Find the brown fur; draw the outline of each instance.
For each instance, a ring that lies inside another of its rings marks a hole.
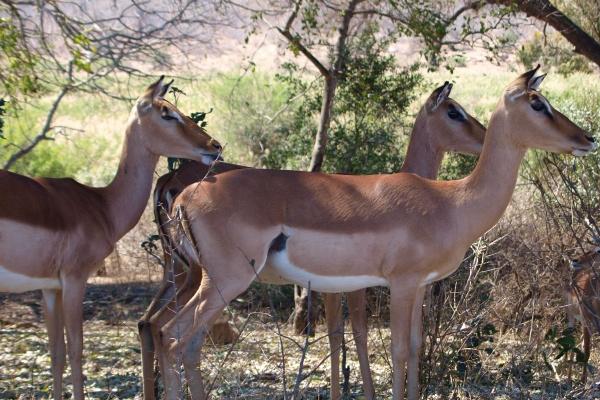
[[[163,281],[163,285],[139,325],[142,345],[144,380],[144,399],[149,400],[154,398],[154,381],[152,364],[155,344],[162,363],[166,362],[160,350],[160,328],[172,318],[172,305],[159,308],[159,304],[165,304],[165,300],[172,298],[172,283],[173,275],[182,277],[175,280],[178,290],[178,302],[187,302],[198,288],[201,280],[189,278],[192,273],[201,274],[194,264],[190,265],[178,255],[181,250],[166,232],[173,231],[169,228],[172,224],[165,212],[172,207],[171,199],[184,189],[188,184],[203,180],[215,181],[214,175],[243,167],[217,162],[210,171],[196,163],[184,164],[180,170],[164,176],[159,179],[155,193],[156,213],[164,248],[167,267]],[[466,113],[467,120],[459,122],[451,120],[447,115],[449,105],[463,109],[457,103],[447,97],[450,90],[440,96],[442,89],[449,87],[445,85],[434,91],[417,117],[411,138],[407,155],[402,171],[415,173],[435,178],[443,154],[450,149],[468,153],[478,153],[481,149],[485,128]],[[367,398],[374,398],[374,391],[369,366],[366,337],[367,327],[364,289],[348,294],[352,324],[361,366],[365,394]],[[335,399],[339,398],[339,351],[341,344],[341,327],[342,321],[340,312],[341,296],[328,294],[325,301],[331,348],[331,382],[332,388],[331,397]],[[180,272],[187,268],[192,268],[186,275]],[[186,370],[194,368],[194,365],[186,366]],[[169,272],[172,265],[173,272]]]
[[[116,241],[138,222],[150,193],[154,168],[160,155],[187,157],[200,160],[210,154],[217,155],[220,145],[162,98],[168,88],[161,79],[147,89],[134,107],[126,130],[125,141],[118,171],[112,183],[104,188],[94,188],[78,183],[71,179],[30,178],[4,171],[0,171],[0,266],[28,282],[37,282],[28,289],[39,288],[43,290],[52,364],[54,399],[62,399],[62,375],[65,363],[65,353],[67,349],[71,365],[74,400],[83,400],[82,347],[82,304],[86,281],[113,248]],[[180,116],[182,123],[161,119],[161,113],[164,107]],[[68,348],[64,342],[65,330],[68,338]],[[14,289],[5,284],[5,289],[9,291]],[[48,279],[43,282],[36,278],[42,277]],[[14,290],[25,290],[22,285]]]
[[[443,182],[429,180],[405,173],[371,176],[349,176],[246,169],[231,171],[189,187],[175,200],[174,209],[183,209],[195,243],[185,247],[188,259],[202,259],[201,283],[198,290],[173,320],[169,321],[161,330],[162,345],[169,351],[162,360],[167,399],[174,398],[177,382],[173,364],[179,351],[183,351],[190,364],[199,362],[199,353],[207,328],[229,302],[246,289],[266,263],[271,242],[282,233],[287,234],[286,254],[298,270],[317,276],[373,276],[387,281],[390,287],[393,375],[393,394],[395,399],[403,398],[405,390],[404,375],[407,370],[408,399],[413,400],[419,396],[418,363],[422,337],[421,311],[426,284],[435,279],[442,279],[457,268],[470,244],[497,222],[508,205],[517,180],[519,165],[529,146],[561,153],[583,154],[596,148],[585,132],[553,109],[553,118],[532,109],[528,95],[538,87],[532,71],[520,77],[501,98],[491,118],[481,156],[474,171],[462,180]],[[190,368],[197,397],[203,396],[201,377],[197,368]],[[188,326],[183,335],[175,335],[179,326]],[[190,241],[181,235],[177,240]],[[318,282],[314,282],[313,289],[318,290]],[[345,290],[340,286],[330,290]]]
[[[572,261],[573,268],[571,272],[570,284],[566,291],[566,295],[568,300],[568,309],[569,324],[573,325],[577,315],[580,317],[583,333],[583,343],[585,360],[581,382],[585,383],[587,379],[587,361],[589,360],[591,347],[591,336],[596,333],[600,333],[600,277],[598,268],[600,265],[600,247],[586,253],[577,260]]]
[[[218,317],[211,328],[209,336],[210,336],[210,342],[215,345],[226,345],[234,343],[239,338],[239,332],[235,326],[231,323],[229,317],[223,314]]]

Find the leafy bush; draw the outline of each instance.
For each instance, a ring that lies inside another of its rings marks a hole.
[[[414,96],[415,89],[423,81],[415,66],[404,69],[398,67],[394,57],[386,53],[388,42],[377,37],[377,29],[373,27],[350,43],[348,52],[349,56],[337,88],[323,170],[330,172],[354,173],[376,173],[398,171],[403,159],[403,142],[397,133],[404,125],[403,118]],[[298,78],[298,66],[288,63],[278,78],[290,87],[292,96],[304,95],[301,102],[295,110],[292,129],[265,154],[263,162],[266,167],[307,169],[321,105],[322,87]]]
[[[441,167],[438,179],[443,180],[452,180],[461,178],[467,176],[475,167],[479,158],[477,156],[455,153],[448,153]]]
[[[525,43],[517,53],[518,59],[526,68],[530,69],[538,63],[542,64],[547,67],[553,67],[562,75],[567,76],[575,72],[581,72],[588,73],[592,72],[589,62],[585,57],[574,53],[571,45],[559,34],[555,33],[544,36],[541,32],[536,32],[531,40]]]
[[[270,75],[253,70],[241,76],[234,74],[218,74],[212,77],[207,85],[203,86],[200,91],[207,94],[207,100],[200,104],[196,103],[188,105],[187,109],[194,110],[214,108],[214,112],[209,116],[209,133],[214,135],[227,144],[225,151],[226,160],[249,165],[259,166],[264,165],[263,160],[271,148],[278,146],[281,141],[286,139],[293,126],[293,117],[296,104],[293,100],[288,86]]]

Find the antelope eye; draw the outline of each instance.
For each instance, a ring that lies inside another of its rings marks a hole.
[[[534,98],[531,102],[531,107],[536,111],[541,111],[545,110],[545,106],[543,102],[540,100],[536,98]]]
[[[457,120],[461,120],[463,119],[462,115],[455,107],[451,106],[450,106],[448,110],[447,114],[450,119]]]
[[[169,110],[165,107],[164,107],[161,112],[161,118],[165,120],[177,120],[177,118],[169,114]]]

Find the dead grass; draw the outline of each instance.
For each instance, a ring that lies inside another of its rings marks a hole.
[[[132,399],[141,397],[140,358],[136,323],[157,287],[154,283],[131,282],[126,284],[89,285],[84,305],[86,394],[91,399]],[[296,378],[303,340],[293,335],[291,327],[274,320],[268,310],[246,314],[238,310],[240,302],[231,308],[236,326],[241,330],[241,336],[229,355],[229,346],[205,345],[205,357],[201,366],[207,382],[214,381],[212,398],[229,399],[283,399],[283,368],[289,394]],[[448,373],[449,385],[431,381],[428,390],[431,399],[453,398],[458,399],[592,399],[600,396],[599,377],[595,370],[587,388],[566,383],[567,365],[562,361],[555,362],[561,382],[556,381],[534,353],[526,338],[510,332],[496,336],[492,353],[474,349],[479,367],[461,378],[454,366]],[[49,399],[51,387],[50,359],[46,349],[46,336],[41,316],[39,293],[21,294],[2,295],[0,302],[3,312],[0,321],[0,399]],[[304,372],[307,376],[300,386],[304,399],[329,399],[329,351],[324,329],[321,325],[307,352]],[[381,399],[390,397],[391,369],[389,363],[389,330],[384,324],[372,322],[370,332],[370,357],[377,392]],[[354,353],[350,335],[348,334],[351,398],[360,399],[362,393],[358,362]],[[281,327],[284,357],[282,359],[277,332],[277,323]],[[600,357],[593,355],[591,365],[599,365]],[[580,369],[575,368],[574,377],[579,377]],[[66,384],[70,383],[67,370]]]

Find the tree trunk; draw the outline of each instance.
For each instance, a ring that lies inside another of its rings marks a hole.
[[[600,44],[547,0],[486,0],[488,4],[499,4],[508,6],[515,5],[519,11],[523,12],[528,16],[538,19],[547,23],[554,28],[575,47],[575,52],[584,56],[600,67]]]
[[[320,172],[324,159],[325,151],[328,139],[328,132],[332,115],[332,111],[337,83],[337,78],[332,71],[325,79],[323,98],[319,127],[316,135],[309,172]],[[293,324],[295,333],[299,335],[306,334],[314,335],[314,327],[316,326],[319,315],[319,303],[320,297],[317,292],[311,292],[311,308],[309,313],[308,306],[308,302],[309,290],[302,288],[296,286],[294,291],[295,297],[295,306]]]
[[[320,118],[318,131],[315,137],[315,141],[309,170],[311,172],[320,172],[324,159],[324,154],[328,139],[328,132],[330,124],[335,93],[337,85],[337,78],[334,72],[332,72],[327,76],[325,78],[325,83],[323,95],[323,99]]]
[[[331,120],[334,101],[339,75],[343,69],[346,59],[346,44],[350,29],[350,22],[354,15],[356,8],[363,0],[351,0],[343,14],[342,24],[339,29],[339,34],[335,48],[335,60],[329,70],[307,49],[302,45],[298,39],[293,37],[289,31],[292,22],[296,16],[298,9],[291,15],[285,29],[279,30],[290,42],[295,44],[299,49],[317,68],[325,80],[322,105],[319,125],[314,144],[309,171],[314,172],[320,172],[324,159],[325,151],[328,139],[328,132]],[[318,311],[319,295],[315,292],[311,292],[310,312],[308,312],[308,290],[296,286],[294,291],[295,297],[295,308],[293,316],[295,334],[307,334],[314,335],[314,328],[319,315]]]

